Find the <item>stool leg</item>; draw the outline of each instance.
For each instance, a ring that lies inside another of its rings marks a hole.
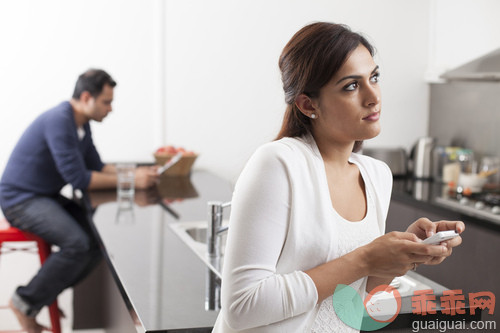
[[[49,307],[49,314],[53,333],[61,333],[60,320],[60,314],[57,300],[55,300]]]
[[[47,242],[43,241],[37,241],[38,248],[40,260],[40,261],[42,265],[51,253],[51,247]]]
[[[51,323],[52,333],[61,333],[60,318],[60,314],[57,299],[49,306],[49,314]],[[37,241],[39,253],[40,261],[42,265],[51,253],[51,245],[44,241]]]

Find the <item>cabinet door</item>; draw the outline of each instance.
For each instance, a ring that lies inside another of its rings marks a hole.
[[[500,254],[500,232],[487,228],[478,221],[464,220],[466,228],[462,236],[463,241],[461,245],[453,249],[453,254],[438,265],[420,265],[416,272],[450,289],[461,289],[467,300],[469,292],[491,291],[498,297],[500,293],[500,262],[498,258]],[[458,219],[458,215],[451,212],[440,214],[417,209],[409,205],[392,201],[387,220],[387,231],[397,230],[404,231],[409,223],[419,217],[427,217],[433,221]],[[495,311],[494,316],[483,314],[483,320],[500,320],[500,311]]]
[[[398,202],[392,201],[389,209],[388,216],[386,222],[386,232],[397,231],[405,231],[409,225],[419,217],[419,211],[411,206],[403,204]]]
[[[401,203],[396,201],[392,201],[390,206],[386,223],[386,232],[395,231],[405,231],[409,225],[415,221],[419,218],[426,217],[432,221],[447,220],[455,220],[459,219],[458,214],[450,212],[451,213],[441,213],[428,211],[419,209],[407,204]]]

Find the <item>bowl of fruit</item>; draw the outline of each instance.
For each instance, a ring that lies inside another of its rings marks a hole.
[[[195,152],[186,150],[181,147],[177,147],[170,145],[166,145],[168,146],[163,146],[157,149],[154,154],[155,162],[160,168],[165,166],[169,167],[161,174],[163,175],[176,176],[185,176],[189,175],[193,164],[198,156]]]

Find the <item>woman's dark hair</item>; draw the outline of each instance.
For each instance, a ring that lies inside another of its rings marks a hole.
[[[108,85],[112,87],[115,87],[117,83],[112,79],[110,75],[103,70],[97,69],[89,69],[78,77],[73,94],[72,98],[79,99],[82,93],[86,91],[90,93],[92,97],[96,98],[102,91],[104,86]]]
[[[321,88],[327,84],[344,63],[350,54],[354,50],[361,44],[366,47],[372,56],[374,55],[374,48],[363,36],[350,30],[350,28],[344,25],[323,22],[319,22],[305,26],[294,35],[284,48],[279,60],[279,65],[281,72],[284,92],[287,105],[281,129],[276,140],[286,137],[298,137],[311,132],[311,120],[300,111],[295,103],[296,97],[303,93],[312,98],[318,97]],[[353,151],[360,150],[362,141],[356,141]]]

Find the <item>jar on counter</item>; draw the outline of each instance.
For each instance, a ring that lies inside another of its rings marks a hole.
[[[459,161],[460,165],[460,172],[463,173],[477,173],[477,165],[474,158],[474,152],[470,149],[460,149],[456,152],[457,156],[457,160]]]
[[[435,181],[439,181],[448,184],[450,183],[457,184],[460,173],[468,173],[475,172],[474,152],[470,149],[466,149],[461,147],[449,147],[439,146],[435,148],[433,157],[434,163],[433,170],[433,174]]]
[[[448,183],[451,182],[456,182],[458,178],[458,174],[460,173],[460,164],[457,157],[457,151],[463,148],[458,147],[454,147],[436,146],[433,152],[433,179],[438,182]]]
[[[481,160],[479,171],[480,175],[482,173],[487,175],[487,184],[493,187],[500,187],[500,157],[496,156],[484,156]]]

